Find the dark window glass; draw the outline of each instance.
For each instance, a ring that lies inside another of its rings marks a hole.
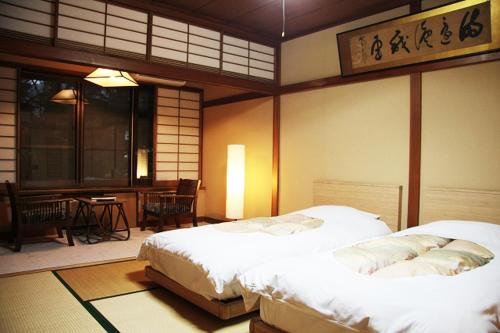
[[[108,185],[127,186],[129,182],[130,158],[130,133],[131,103],[131,88],[104,88],[94,85],[84,84],[84,150],[83,159],[84,183],[91,185]]]
[[[76,130],[75,125],[76,99],[65,104],[50,100],[63,89],[76,89],[76,83],[68,82],[63,79],[47,77],[40,75],[24,73],[20,83],[20,176],[21,186],[26,188],[33,187],[53,187],[75,185],[75,136]]]
[[[146,87],[137,87],[136,94],[135,130],[135,154],[136,158],[134,183],[139,185],[152,185],[153,161],[153,135],[154,101],[155,96],[154,87]]]

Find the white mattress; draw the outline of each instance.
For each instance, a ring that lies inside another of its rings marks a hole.
[[[239,297],[241,293],[237,278],[244,272],[260,264],[282,258],[327,250],[376,236],[382,236],[390,233],[389,228],[372,214],[365,213],[348,207],[336,206],[319,206],[295,212],[293,214],[301,214],[322,219],[324,223],[318,228],[287,236],[275,236],[261,232],[243,234],[220,231],[210,225],[194,228],[174,230],[155,234],[146,239],[137,258],[149,260],[153,268],[187,288],[209,299],[217,299],[221,300]]]
[[[277,303],[275,312],[268,305],[262,316],[267,323],[290,332],[303,332],[305,323],[321,315],[323,324],[317,326],[317,330],[308,329],[307,332],[325,332],[325,324],[334,322],[363,331],[390,332],[500,332],[500,226],[486,223],[451,221],[443,221],[405,230],[392,235],[421,234],[431,234],[444,237],[469,240],[485,247],[496,255],[487,265],[453,276],[432,275],[391,279],[378,278],[357,273],[336,261],[331,251],[282,260],[271,264],[267,263],[248,271],[240,276],[244,296],[258,294]],[[283,304],[299,310],[294,316],[310,317],[298,321],[286,316],[279,310]]]

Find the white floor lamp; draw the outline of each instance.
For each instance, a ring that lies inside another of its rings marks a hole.
[[[227,186],[226,193],[226,218],[231,219],[243,219],[244,207],[245,170],[245,145],[231,144],[227,146],[227,175],[226,186]]]

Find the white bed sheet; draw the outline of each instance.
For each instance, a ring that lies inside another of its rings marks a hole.
[[[500,226],[486,223],[457,221],[443,221],[405,230],[392,235],[431,234],[445,237],[469,240],[487,248],[496,255],[487,265],[453,276],[432,275],[394,279],[383,279],[357,273],[337,262],[331,251],[267,263],[248,271],[240,277],[244,297],[258,294],[288,305],[305,313],[324,316],[326,320],[339,323],[362,331],[392,332],[500,332]],[[267,322],[279,328],[294,332],[303,332],[303,326],[282,327],[283,323],[278,317],[268,316]]]
[[[349,207],[337,206],[318,206],[291,213],[323,219],[324,223],[318,228],[287,236],[275,236],[264,233],[234,233],[217,230],[213,225],[170,231],[154,234],[145,240],[137,258],[150,260],[152,267],[187,288],[209,299],[228,299],[240,296],[241,292],[237,279],[245,271],[258,265],[274,259],[324,251],[376,236],[388,235],[391,231],[384,222],[377,220],[375,215],[362,212]]]

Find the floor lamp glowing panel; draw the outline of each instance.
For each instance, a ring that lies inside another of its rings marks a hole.
[[[240,145],[232,144],[227,146],[227,172],[226,187],[227,185],[226,194],[226,218],[233,219],[239,219],[243,218],[244,204],[245,171],[245,145]]]

